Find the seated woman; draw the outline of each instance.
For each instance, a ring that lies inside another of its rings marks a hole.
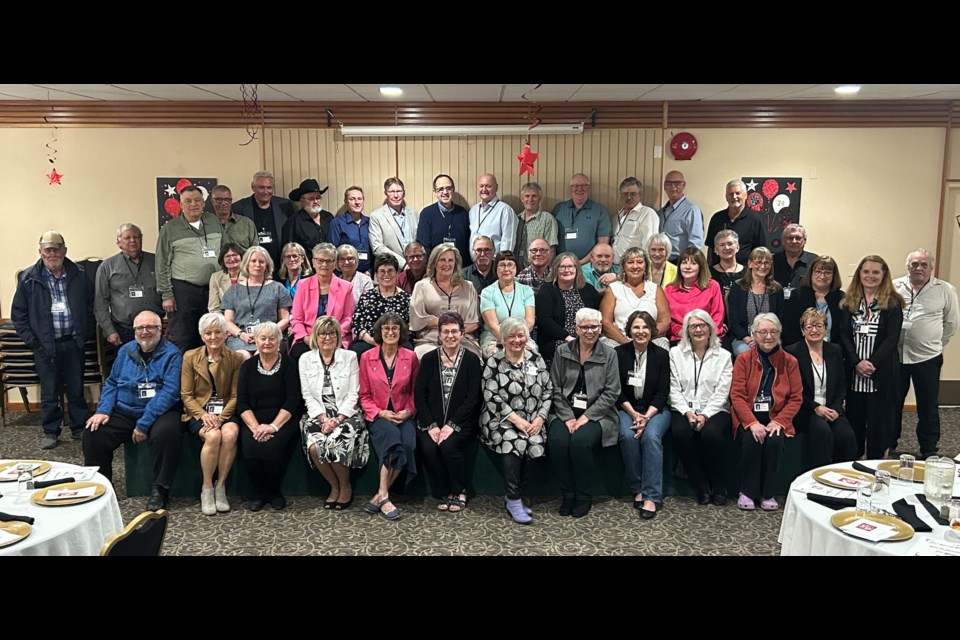
[[[608,447],[617,444],[619,429],[616,402],[620,394],[620,384],[617,357],[614,350],[599,342],[601,323],[600,311],[583,307],[575,314],[577,338],[560,346],[557,350],[551,369],[551,377],[554,387],[553,410],[555,416],[549,425],[548,434],[549,455],[561,486],[562,498],[558,513],[562,516],[584,517],[591,510],[596,470],[593,450],[601,446]]]
[[[480,350],[477,335],[479,328],[478,295],[473,284],[462,277],[462,260],[458,250],[453,243],[444,243],[437,246],[431,251],[425,278],[416,284],[411,297],[410,328],[415,334],[414,343],[417,356],[421,358],[428,352],[435,350],[440,343],[439,317],[446,312],[456,312],[463,320],[461,339],[462,346],[479,356]]]
[[[300,281],[312,273],[304,248],[296,242],[290,242],[285,244],[281,251],[282,263],[279,268],[278,273],[282,283],[292,299],[294,298]]]
[[[228,289],[221,302],[221,307],[228,325],[227,347],[240,355],[247,360],[256,349],[253,334],[258,323],[267,321],[276,323],[283,334],[289,323],[292,300],[284,286],[272,280],[273,262],[268,252],[260,246],[252,246],[245,252],[240,271],[247,279],[246,284],[237,284]]]
[[[823,341],[826,331],[826,313],[810,307],[801,317],[800,322],[804,340],[784,348],[797,359],[803,387],[803,402],[794,422],[797,432],[808,434],[811,469],[835,462],[853,461],[856,457],[856,440],[851,426],[844,415],[844,401],[846,394],[846,380],[841,346]]]
[[[327,315],[335,318],[340,322],[344,348],[348,348],[352,340],[351,320],[355,309],[355,302],[350,284],[332,274],[337,258],[336,248],[331,243],[321,243],[314,246],[313,253],[315,275],[301,281],[298,286],[298,294],[294,300],[291,313],[290,326],[295,340],[289,353],[296,361],[309,350],[306,340],[310,333],[317,317]]]
[[[330,493],[324,503],[324,509],[345,510],[352,504],[353,493],[350,481],[350,469],[365,467],[369,453],[368,435],[362,414],[359,410],[359,370],[356,353],[342,348],[339,321],[330,316],[322,316],[316,319],[308,344],[312,350],[300,357],[298,365],[301,390],[306,408],[300,426],[303,448],[311,467],[317,469],[330,486]]]
[[[576,340],[576,314],[581,308],[599,309],[601,297],[594,287],[585,281],[577,256],[571,252],[563,252],[555,258],[550,273],[536,295],[536,304],[537,344],[541,354],[549,367],[558,346]]]
[[[287,501],[282,494],[281,485],[294,447],[298,437],[297,421],[301,412],[302,398],[296,362],[291,358],[283,356],[280,349],[282,337],[278,324],[269,321],[259,323],[254,331],[257,353],[241,365],[237,394],[237,410],[243,423],[240,429],[240,438],[246,471],[254,490],[254,496],[247,507],[250,511],[260,511],[268,503],[275,509],[284,509]]]
[[[667,336],[670,326],[670,311],[665,295],[660,287],[648,279],[647,266],[647,258],[642,248],[632,247],[625,251],[621,258],[619,280],[611,283],[601,299],[600,309],[603,319],[603,341],[612,348],[624,344],[628,344],[632,341],[624,331],[628,319],[637,311],[645,311],[653,318],[657,335]],[[669,341],[663,336],[658,344],[664,349],[669,349]]]
[[[743,510],[753,510],[757,500],[764,511],[778,510],[779,506],[773,495],[773,488],[785,437],[794,437],[793,421],[803,402],[803,389],[797,360],[780,348],[781,322],[773,313],[759,313],[752,322],[751,333],[756,346],[736,359],[730,395],[734,437],[741,442],[741,488],[737,506]]]
[[[375,323],[385,313],[396,313],[403,319],[405,327],[409,323],[410,303],[410,295],[397,287],[398,261],[394,255],[386,253],[377,255],[373,265],[377,283],[372,289],[362,294],[353,315],[352,326],[354,339],[349,349],[360,355],[377,345],[373,330]],[[412,343],[407,342],[401,346],[412,350]]]
[[[399,346],[410,339],[406,323],[398,313],[386,312],[374,323],[372,331],[377,346],[360,356],[360,398],[373,447],[380,462],[378,491],[363,510],[371,514],[381,513],[387,520],[396,520],[402,515],[390,499],[390,488],[402,472],[406,471],[406,484],[410,482],[417,473],[415,457],[416,431],[414,420],[416,409],[414,402],[414,382],[417,378],[420,364],[413,351]]]
[[[467,474],[464,452],[466,446],[476,435],[479,405],[481,366],[480,358],[463,346],[464,320],[456,310],[442,313],[438,321],[441,346],[422,356],[414,390],[418,424],[418,447],[431,480],[434,496],[439,499],[438,509],[442,511],[458,512],[466,508]],[[416,290],[426,283],[417,283]]]
[[[668,351],[651,342],[657,338],[657,325],[653,317],[645,311],[634,311],[627,320],[625,326],[633,341],[615,347],[618,362],[621,393],[617,401],[619,420],[619,444],[629,485],[634,494],[634,508],[639,510],[641,519],[653,519],[663,499],[663,436],[670,427],[671,419],[666,407],[670,389],[670,361]]]
[[[707,311],[714,323],[717,339],[723,339],[727,328],[723,324],[725,311],[722,293],[718,284],[712,279],[703,253],[698,249],[692,247],[682,251],[678,259],[678,272],[674,280],[664,288],[671,316],[670,341],[672,346],[682,339],[682,326],[687,313],[695,308]]]
[[[353,294],[355,303],[358,302],[362,294],[372,289],[374,285],[370,276],[366,273],[362,272],[358,272],[359,256],[357,249],[353,245],[347,244],[341,244],[337,249],[337,275],[343,280],[351,284]]]
[[[229,242],[222,244],[218,260],[222,268],[211,276],[209,284],[208,313],[222,313],[220,304],[224,295],[229,288],[238,283],[242,284],[246,283],[246,277],[240,273],[240,267],[243,255],[243,251],[239,245]]]
[[[516,257],[512,251],[506,250],[498,253],[494,259],[494,270],[497,275],[497,282],[484,288],[480,295],[480,312],[484,322],[484,329],[481,334],[480,345],[484,358],[491,356],[502,343],[500,325],[508,317],[522,318],[529,332],[533,327],[535,322],[535,302],[532,288],[515,280],[517,273]]]
[[[649,237],[646,248],[646,253],[650,261],[649,270],[649,279],[662,289],[676,278],[677,266],[667,261],[672,251],[672,244],[667,234],[659,233]]]
[[[238,423],[236,416],[236,393],[242,357],[225,347],[227,324],[222,314],[207,313],[201,317],[198,324],[200,334],[205,346],[184,353],[181,374],[181,398],[185,411],[182,419],[186,422],[190,432],[196,434],[203,442],[200,459],[202,473],[201,512],[206,515],[230,511],[225,487],[228,475],[237,455]],[[212,483],[215,472],[217,476],[216,486]]]
[[[771,313],[779,317],[783,316],[784,298],[782,286],[774,279],[772,265],[772,255],[766,247],[756,247],[750,254],[746,274],[731,288],[727,301],[733,354],[738,355],[749,350],[753,344],[753,338],[750,330],[754,318],[761,313]]]
[[[807,309],[813,307],[826,314],[826,327],[823,340],[837,345],[841,344],[840,302],[845,295],[842,289],[838,266],[832,257],[824,255],[817,258],[812,262],[801,280],[801,287],[792,293],[790,300],[785,301],[783,343],[789,345],[804,339],[800,329],[800,318]]]
[[[545,362],[541,356],[526,347],[530,339],[529,328],[523,319],[510,316],[499,325],[504,346],[486,360],[483,373],[483,407],[480,419],[480,440],[500,458],[506,492],[505,498],[507,511],[517,524],[528,524],[532,523],[532,510],[523,504],[522,497],[533,462],[546,454],[546,424],[552,403],[553,386]]]
[[[685,471],[697,490],[697,504],[723,506],[728,501],[724,481],[724,448],[729,439],[731,420],[729,409],[729,396],[732,377],[732,360],[729,352],[721,348],[713,318],[706,312],[695,308],[684,317],[681,342],[670,350],[671,383],[670,390],[670,404],[672,411],[671,433]]]

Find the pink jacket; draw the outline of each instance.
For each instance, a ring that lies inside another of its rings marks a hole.
[[[680,340],[681,336],[683,319],[690,310],[699,309],[708,312],[717,328],[717,337],[722,338],[726,332],[724,321],[725,312],[722,291],[718,283],[711,279],[707,289],[701,290],[695,284],[689,291],[671,283],[664,288],[664,293],[670,307],[671,322],[670,341]]]
[[[414,352],[404,348],[399,348],[394,370],[392,387],[388,384],[383,365],[380,359],[380,347],[378,346],[363,353],[360,358],[360,400],[365,419],[372,422],[380,411],[387,408],[389,399],[393,399],[393,408],[396,413],[405,409],[416,415],[414,402],[414,384],[419,368],[419,361]]]
[[[292,308],[290,325],[296,341],[304,340],[308,337],[316,319],[320,297],[317,279],[315,275],[302,280],[298,285]],[[326,315],[332,316],[340,321],[344,348],[348,348],[352,340],[351,322],[355,307],[352,284],[333,275],[329,288]]]

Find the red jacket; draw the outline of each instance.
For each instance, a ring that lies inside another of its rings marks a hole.
[[[791,437],[795,434],[793,420],[802,405],[803,395],[803,388],[797,360],[781,348],[768,358],[775,371],[772,389],[773,403],[769,413],[770,419],[782,425],[786,436]],[[763,370],[758,350],[756,345],[736,358],[730,395],[733,432],[735,438],[739,425],[746,427],[758,421],[753,412],[753,404],[759,389]]]
[[[380,359],[380,347],[378,346],[363,353],[360,358],[360,401],[366,421],[372,422],[380,411],[387,409],[389,399],[393,399],[393,411],[399,412],[405,409],[416,415],[414,400],[414,384],[419,368],[419,361],[414,352],[405,348],[399,348],[394,370],[392,387],[388,384],[383,365]]]

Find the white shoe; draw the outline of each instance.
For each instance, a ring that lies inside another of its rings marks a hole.
[[[204,515],[215,515],[217,512],[213,488],[205,489],[201,488],[201,510]]]
[[[225,486],[216,486],[214,491],[216,511],[221,512],[229,512],[231,508],[226,495]]]

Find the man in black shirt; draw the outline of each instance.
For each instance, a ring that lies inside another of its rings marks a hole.
[[[233,212],[251,218],[256,226],[259,245],[266,249],[276,265],[280,265],[281,235],[285,222],[294,214],[290,201],[274,194],[275,177],[268,171],[258,171],[253,177],[251,185],[252,195],[237,201],[233,205]]]

